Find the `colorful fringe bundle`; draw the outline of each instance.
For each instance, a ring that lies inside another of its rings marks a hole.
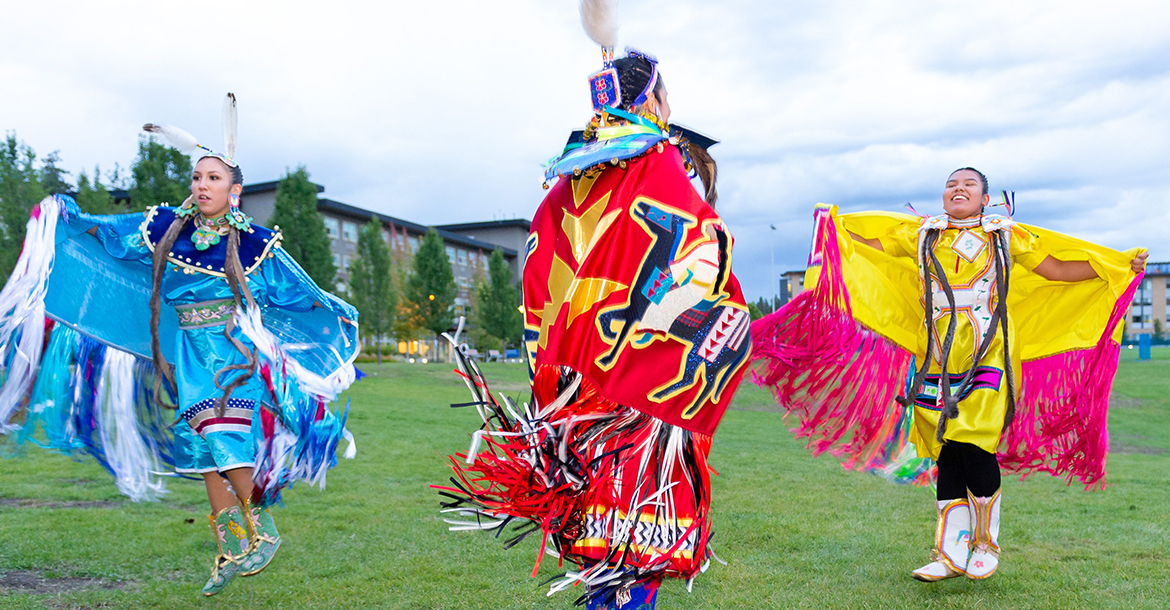
[[[63,325],[41,320],[48,336],[42,359],[35,367],[36,380],[28,402],[23,423],[10,422],[11,436],[17,446],[27,441],[75,458],[88,454],[113,476],[120,491],[134,501],[153,500],[166,493],[163,469],[174,467],[170,450],[173,441],[165,424],[159,425],[163,410],[154,402],[153,385],[155,376],[152,364],[127,353],[101,344]],[[36,437],[39,428],[44,440]],[[153,413],[154,417],[143,417],[144,413]]]
[[[535,532],[541,532],[542,548],[533,571],[535,577],[545,552],[584,567],[565,573],[551,585],[549,595],[578,583],[587,584],[589,599],[611,602],[637,583],[654,587],[665,575],[689,580],[706,569],[713,554],[709,548],[710,471],[706,460],[711,441],[710,437],[689,432],[603,398],[580,374],[565,367],[540,367],[533,383],[535,405],[519,408],[504,396],[502,405],[494,399],[474,362],[458,355],[459,369],[473,395],[473,402],[453,406],[475,406],[485,426],[474,434],[469,452],[452,457],[452,487],[434,486],[445,498],[442,513],[461,516],[464,520],[446,519],[452,531],[489,530],[499,535],[510,525],[517,525],[505,546],[509,548]]]
[[[264,327],[258,310],[254,308],[247,313],[237,310],[235,318],[239,327],[254,343],[260,358],[260,373],[268,391],[268,400],[259,407],[260,426],[253,428],[257,438],[257,458],[253,473],[254,487],[252,502],[261,507],[282,503],[281,491],[299,479],[324,490],[327,471],[337,464],[336,447],[343,437],[349,442],[344,458],[351,459],[357,455],[352,434],[345,427],[349,404],[339,418],[325,406],[353,382],[355,374],[353,365],[344,366],[328,378],[307,371],[288,355],[279,341]]]
[[[753,323],[753,359],[764,361],[753,373],[753,382],[770,388],[787,413],[796,415],[801,425],[792,430],[797,438],[805,438],[814,456],[826,452],[844,459],[845,468],[882,474],[895,481],[923,483],[929,480],[929,466],[912,457],[913,449],[907,443],[911,413],[893,400],[907,376],[913,356],[854,320],[849,295],[840,268],[840,257],[835,224],[827,209],[817,209],[814,251],[822,262],[820,279],[812,289],[801,294],[774,313]]]

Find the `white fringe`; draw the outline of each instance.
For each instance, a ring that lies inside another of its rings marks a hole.
[[[272,363],[283,363],[288,374],[294,377],[302,391],[318,396],[329,402],[333,401],[355,381],[355,371],[353,363],[357,355],[356,350],[346,362],[330,375],[324,377],[303,368],[294,358],[287,356],[279,340],[264,326],[259,308],[252,308],[250,312],[238,307],[234,315],[236,324],[253,343],[262,355]]]
[[[126,352],[112,348],[107,348],[97,392],[97,403],[95,411],[98,417],[97,425],[106,459],[114,473],[118,489],[133,501],[154,500],[167,493],[164,480],[153,473],[161,470],[159,458],[144,441],[138,427],[135,401],[134,356]]]
[[[21,406],[33,383],[42,354],[44,337],[44,301],[55,254],[55,233],[61,205],[55,197],[46,197],[34,210],[26,226],[26,234],[21,254],[13,271],[0,294],[0,346],[9,346],[14,352],[4,385],[0,389],[0,434],[6,434],[21,427],[8,422],[15,410]],[[16,345],[10,345],[19,330],[20,339]]]

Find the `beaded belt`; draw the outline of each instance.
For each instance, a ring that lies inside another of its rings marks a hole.
[[[226,324],[232,317],[236,304],[232,298],[220,300],[206,301],[174,306],[179,319],[179,329],[189,329],[220,325]]]

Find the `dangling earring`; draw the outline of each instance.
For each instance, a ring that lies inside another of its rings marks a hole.
[[[248,231],[250,228],[250,218],[243,214],[239,208],[240,204],[240,196],[233,192],[229,194],[229,210],[228,215],[230,224],[237,229],[241,231]]]

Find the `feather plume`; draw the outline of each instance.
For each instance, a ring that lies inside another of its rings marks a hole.
[[[236,99],[233,93],[228,92],[225,97],[223,107],[223,129],[225,152],[229,158],[234,159],[236,150],[237,120],[237,112]]]
[[[580,0],[580,11],[582,24],[587,34],[591,39],[604,48],[612,50],[616,45],[618,27],[617,8],[617,0]]]
[[[194,136],[184,130],[178,128],[167,124],[154,124],[148,123],[143,126],[143,130],[150,133],[163,135],[171,146],[185,153],[189,153],[200,146]]]

